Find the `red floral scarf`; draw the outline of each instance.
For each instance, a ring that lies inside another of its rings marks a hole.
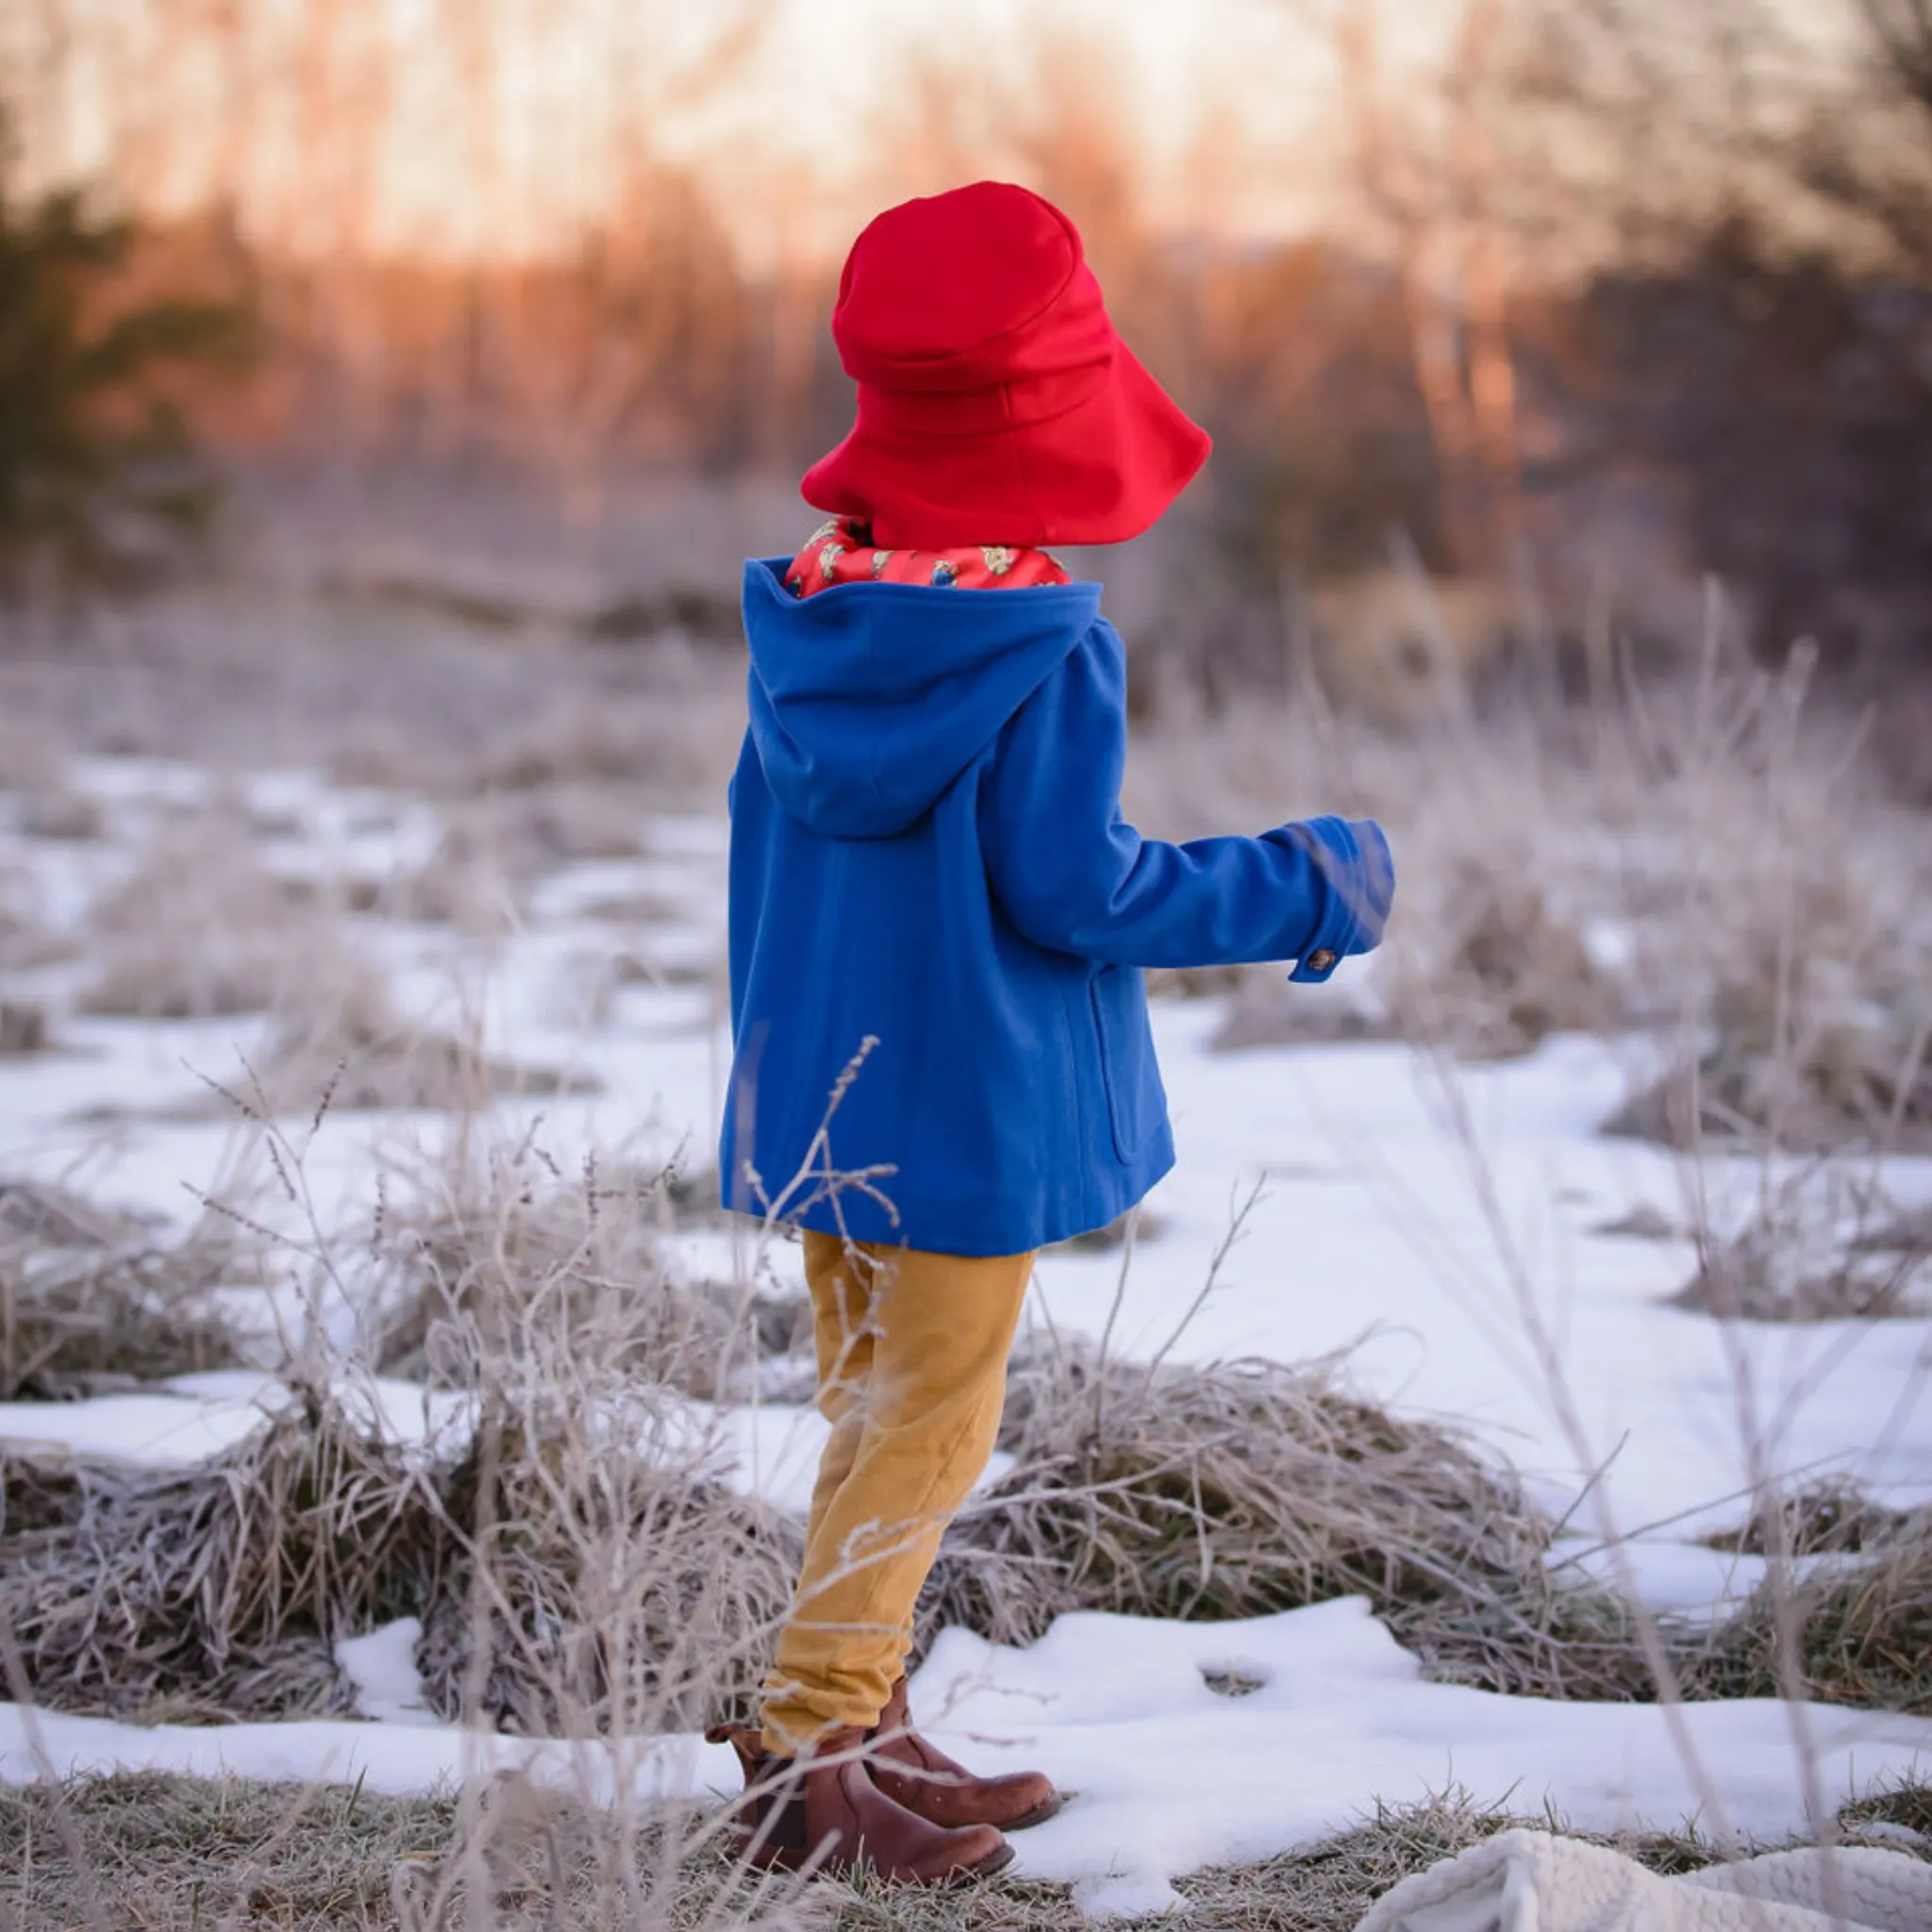
[[[996,545],[963,546],[940,550],[881,550],[874,547],[869,525],[856,517],[829,519],[816,530],[786,572],[785,583],[793,595],[803,597],[844,582],[889,582],[973,589],[1037,587],[1070,583],[1069,573],[1044,550]]]

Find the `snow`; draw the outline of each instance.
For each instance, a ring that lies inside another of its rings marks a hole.
[[[419,1618],[402,1618],[359,1637],[339,1640],[334,1648],[335,1658],[355,1690],[355,1707],[361,1717],[377,1722],[417,1727],[433,1726],[438,1721],[424,1704],[422,1680],[415,1663],[415,1651],[424,1632]]]
[[[1139,1243],[1123,1293],[1117,1255],[1050,1254],[1040,1262],[1033,1314],[1062,1332],[1097,1337],[1112,1323],[1113,1347],[1144,1357],[1163,1346],[1198,1294],[1237,1198],[1254,1178],[1264,1188],[1215,1287],[1171,1348],[1173,1359],[1198,1361],[1249,1355],[1298,1361],[1357,1344],[1349,1372],[1370,1393],[1409,1410],[1449,1418],[1512,1460],[1558,1513],[1591,1484],[1580,1526],[1601,1538],[1607,1520],[1627,1533],[1668,1524],[1683,1543],[1738,1524],[1753,1484],[1753,1442],[1740,1430],[1740,1379],[1748,1387],[1764,1465],[1790,1476],[1849,1475],[1895,1504],[1932,1497],[1931,1322],[1755,1326],[1721,1324],[1665,1305],[1696,1264],[1690,1241],[1647,1241],[1596,1232],[1635,1207],[1682,1201],[1683,1176],[1670,1154],[1593,1132],[1624,1089],[1616,1053],[1596,1041],[1557,1041],[1523,1062],[1466,1071],[1461,1079],[1501,1205],[1501,1241],[1477,1204],[1470,1151],[1441,1119],[1427,1075],[1402,1047],[1374,1045],[1208,1054],[1211,1012],[1170,1005],[1155,1014],[1182,1159],[1148,1203],[1159,1231]],[[229,1198],[221,1177],[247,1166],[251,1138],[227,1122],[140,1118],[202,1091],[190,1067],[231,1076],[252,1026],[95,1024],[71,1029],[85,1051],[10,1069],[0,1114],[0,1171],[63,1179],[183,1221],[197,1206],[183,1182]],[[631,989],[592,1047],[553,1021],[548,982],[514,949],[501,961],[494,1041],[537,1061],[592,1064],[606,1086],[598,1096],[504,1104],[506,1139],[536,1124],[545,1149],[567,1173],[591,1152],[620,1147],[637,1160],[708,1159],[724,1059],[689,989]],[[309,1152],[309,1176],[324,1217],[367,1208],[376,1150],[438,1152],[446,1124],[427,1115],[334,1117]],[[676,1241],[687,1272],[726,1281],[743,1274],[752,1244],[699,1232]],[[1720,1211],[1742,1212],[1758,1176],[1714,1163],[1707,1177]],[[1892,1161],[1889,1180],[1902,1201],[1932,1197],[1932,1163]],[[796,1251],[780,1244],[765,1256],[780,1285],[797,1286]],[[1557,1394],[1574,1403],[1581,1445],[1565,1430]],[[1547,1363],[1528,1344],[1532,1323],[1549,1336]],[[108,1105],[124,1110],[111,1133],[92,1114]],[[1531,1289],[1518,1293],[1512,1250]]]
[[[808,1508],[819,1457],[830,1434],[830,1426],[811,1407],[769,1403],[753,1406],[691,1406],[695,1412],[708,1413],[709,1438],[720,1472],[735,1487],[803,1514]],[[975,1491],[996,1482],[1014,1466],[1011,1456],[996,1451],[975,1487]]]
[[[1551,1561],[1680,1615],[1713,1616],[1762,1578],[1762,1559],[1711,1549],[1703,1539],[1740,1526],[1759,1479],[1851,1478],[1893,1506],[1932,1500],[1932,1320],[1733,1325],[1667,1305],[1693,1271],[1692,1186],[1721,1231],[1739,1226],[1791,1172],[1712,1158],[1695,1174],[1669,1151],[1596,1132],[1625,1092],[1641,1043],[1557,1038],[1524,1059],[1449,1073],[1390,1043],[1210,1052],[1218,1013],[1203,1003],[1158,1006],[1154,1017],[1180,1152],[1122,1284],[1120,1255],[1053,1252],[1040,1261],[1029,1319],[1140,1358],[1306,1360],[1349,1349],[1348,1376],[1399,1411],[1441,1418],[1512,1464],[1567,1529]],[[1771,1838],[1804,1824],[1790,1717],[1775,1705],[1688,1706],[1677,1720],[1701,1769],[1687,1767],[1665,1712],[1634,1707],[1549,1706],[1431,1684],[1357,1604],[1220,1627],[1069,1617],[1025,1654],[947,1632],[917,1686],[937,1735],[987,1767],[1036,1760],[1081,1794],[1061,1817],[1020,1840],[1022,1872],[1074,1881],[1091,1910],[1158,1910],[1188,1870],[1303,1843],[1366,1809],[1457,1784],[1530,1810],[1546,1796],[1583,1825],[1702,1817]],[[355,922],[406,1008],[440,1024],[477,1017],[492,1054],[597,1074],[601,1093],[502,1104],[495,1124],[507,1145],[531,1134],[564,1174],[590,1157],[708,1165],[728,1055],[709,986],[611,984],[611,967],[640,958],[681,977],[712,963],[723,940],[723,822],[691,816],[651,823],[645,858],[562,866],[539,885],[523,927],[489,941],[372,919]],[[62,1181],[187,1224],[202,1192],[286,1215],[258,1191],[259,1145],[245,1122],[179,1117],[206,1075],[230,1080],[261,1034],[257,1020],[167,1024],[63,1019],[64,1052],[9,1064],[0,1090],[0,1174]],[[78,766],[75,783],[104,808],[101,840],[37,842],[0,824],[0,859],[25,869],[43,914],[68,925],[168,817],[230,795],[271,822],[263,857],[291,874],[379,874],[427,858],[441,833],[434,811],[404,794],[336,790],[313,773],[259,773],[224,784],[188,766],[106,759]],[[341,1646],[367,1723],[149,1730],[45,1715],[38,1723],[61,1767],[117,1763],[296,1778],[366,1774],[379,1790],[421,1790],[486,1762],[582,1773],[534,1745],[474,1738],[426,1721],[401,1625]],[[271,1378],[237,1372],[64,1405],[0,1404],[0,1441],[48,1454],[178,1468],[235,1443],[278,1397]],[[808,1406],[667,1407],[670,1436],[704,1444],[729,1481],[802,1508],[825,1425]],[[331,1116],[307,1153],[307,1176],[325,1224],[368,1212],[376,1158],[436,1158],[452,1128],[434,1115]],[[1926,1723],[1819,1709],[1808,1714],[1824,1790],[1832,1798],[1932,1755]],[[799,1287],[796,1247],[702,1230],[675,1238],[674,1263],[692,1278]],[[470,1426],[463,1397],[369,1382],[359,1391],[397,1441],[443,1448]],[[683,1739],[597,1773],[679,1790],[728,1782],[728,1756]],[[1889,1159],[1878,1177],[1901,1209],[1932,1202],[1932,1161]],[[21,1712],[0,1707],[0,1776],[33,1774]],[[1218,1661],[1267,1681],[1250,1697],[1217,1696],[1201,1674]],[[1202,1290],[1239,1204],[1260,1187],[1209,1293]],[[611,920],[600,908],[647,900],[662,916]],[[1607,1232],[1641,1208],[1656,1239]]]
[[[1158,1348],[1201,1285],[1208,1254],[1228,1226],[1230,1191],[1264,1171],[1267,1189],[1211,1297],[1174,1350],[1184,1360],[1252,1354],[1295,1360],[1365,1341],[1350,1367],[1373,1393],[1405,1407],[1454,1418],[1509,1457],[1562,1509],[1599,1470],[1591,1503],[1627,1533],[1673,1519],[1685,1539],[1737,1524],[1753,1481],[1739,1422],[1739,1374],[1748,1380],[1770,1466],[1782,1472],[1842,1473],[1904,1501],[1932,1495],[1932,1408],[1924,1398],[1932,1324],[1908,1322],[1742,1327],[1663,1305],[1695,1267],[1689,1241],[1637,1241],[1591,1232],[1641,1202],[1681,1198],[1683,1175],[1667,1151],[1594,1133],[1624,1091],[1616,1053],[1597,1041],[1559,1039],[1520,1063],[1465,1070],[1457,1076],[1478,1145],[1468,1146],[1442,1115],[1431,1071],[1391,1046],[1352,1046],[1217,1056],[1202,1051],[1213,1014],[1170,1008],[1157,1016],[1182,1164],[1149,1202],[1166,1231],[1139,1251],[1114,1334],[1128,1354]],[[1041,1266],[1041,1291],[1059,1326],[1098,1333],[1115,1298],[1117,1267],[1108,1257],[1051,1256]],[[1716,1212],[1740,1212],[1757,1173],[1711,1164]],[[1574,1403],[1585,1441],[1580,1454],[1559,1418],[1558,1394]],[[1927,1163],[1893,1162],[1898,1186],[1928,1185]],[[1485,1221],[1476,1181],[1493,1184],[1501,1225]],[[1549,1337],[1548,1365],[1528,1343],[1533,1323]],[[1874,1419],[1897,1414],[1896,1429],[1874,1431]]]
[[[1577,1827],[1603,1831],[1693,1819],[1717,1837],[1776,1841],[1807,1827],[1790,1710],[1770,1700],[1660,1707],[1550,1703],[1429,1683],[1358,1599],[1349,1599],[1239,1624],[1184,1624],[1090,1614],[1064,1617],[1028,1651],[999,1648],[958,1629],[944,1634],[911,1687],[915,1712],[936,1742],[978,1770],[1042,1768],[1071,1797],[1060,1816],[1014,1839],[1018,1875],[1069,1883],[1091,1914],[1151,1914],[1179,1902],[1187,1872],[1302,1849],[1387,1805],[1421,1800],[1453,1787],[1531,1814],[1547,1804]],[[303,1783],[326,1777],[392,1793],[433,1790],[463,1775],[521,1767],[548,1781],[600,1794],[626,1785],[649,1796],[700,1796],[737,1790],[730,1750],[684,1736],[624,1747],[543,1745],[425,1722],[412,1662],[415,1624],[404,1622],[340,1647],[370,1722],[143,1727],[40,1713],[38,1749],[25,1712],[0,1706],[0,1780],[121,1767]],[[1932,1721],[1806,1706],[1814,1773],[1830,1805],[1903,1775],[1932,1771]],[[1235,1698],[1209,1690],[1208,1676],[1234,1662],[1259,1689]]]
[[[1773,1567],[1768,1557],[1653,1534],[1626,1538],[1610,1546],[1578,1538],[1559,1539],[1548,1561],[1563,1584],[1590,1583],[1628,1594],[1653,1608],[1692,1621],[1711,1621],[1757,1588]],[[1789,1575],[1795,1582],[1847,1559],[1827,1554],[1787,1558]]]
[[[1685,1705],[1674,1714],[1690,1741],[1691,1763],[1680,1756],[1667,1712],[1656,1706],[1554,1703],[1430,1683],[1359,1599],[1345,1600],[1233,1625],[1184,1625],[1091,1614],[1064,1617],[1029,1651],[1000,1650],[959,1629],[944,1633],[913,1687],[914,1707],[940,1744],[988,1772],[1035,1764],[1079,1796],[1054,1821],[1015,1840],[1020,1874],[1072,1882],[1090,1911],[1152,1908],[1174,1875],[1208,1865],[1252,1861],[1313,1842],[1385,1803],[1416,1801],[1454,1786],[1531,1814],[1547,1803],[1579,1828],[1601,1830],[1693,1818],[1721,1834],[1775,1840],[1806,1828],[1805,1800],[1786,1707],[1773,1701]],[[1932,1722],[1809,1707],[1817,1776],[1834,1803],[1885,1774],[1932,1763]],[[1233,1661],[1261,1688],[1233,1699],[1208,1690],[1206,1674]]]
[[[202,1461],[235,1444],[260,1424],[262,1414],[250,1404],[208,1402],[166,1392],[116,1393],[82,1402],[49,1404],[20,1402],[0,1404],[0,1446],[30,1450],[43,1457],[116,1462],[158,1469],[178,1469]]]
[[[183,1375],[149,1390],[65,1403],[0,1402],[0,1445],[59,1457],[115,1462],[158,1470],[176,1470],[193,1466],[247,1438],[291,1397],[286,1385],[271,1374],[233,1369]],[[386,1378],[359,1377],[341,1380],[335,1391],[354,1416],[374,1424],[388,1441],[445,1453],[459,1452],[473,1426],[474,1404],[469,1395]]]
[[[724,1751],[685,1736],[632,1740],[621,1750],[511,1738],[416,1722],[307,1721],[192,1726],[143,1726],[0,1705],[0,1782],[24,1783],[42,1777],[143,1770],[201,1778],[236,1777],[272,1783],[359,1782],[372,1790],[395,1796],[436,1792],[466,1780],[522,1771],[545,1783],[603,1801],[623,1786],[651,1800],[683,1797],[710,1788],[698,1768]]]
[[[245,1439],[291,1397],[287,1387],[273,1375],[251,1371],[217,1371],[179,1376],[150,1391],[67,1403],[0,1402],[0,1447],[54,1458],[120,1463],[161,1472],[193,1467]],[[702,1462],[708,1474],[736,1490],[802,1514],[808,1507],[819,1457],[830,1433],[829,1424],[808,1404],[713,1405],[659,1390],[650,1404],[649,1440],[658,1453],[687,1455]],[[389,1378],[343,1377],[333,1391],[353,1415],[374,1423],[383,1439],[450,1460],[462,1454],[475,1423],[471,1396]],[[976,1488],[993,1484],[1011,1469],[1013,1458],[1003,1452],[994,1454]]]
[[[1066,1333],[1113,1332],[1115,1346],[1144,1357],[1163,1345],[1198,1291],[1237,1198],[1254,1177],[1265,1186],[1218,1284],[1171,1350],[1182,1361],[1250,1354],[1298,1360],[1360,1342],[1350,1371],[1374,1396],[1457,1420],[1514,1460],[1554,1507],[1568,1507],[1592,1474],[1589,1529],[1671,1524],[1685,1548],[1710,1528],[1734,1526],[1755,1473],[1740,1427],[1738,1384],[1749,1379],[1768,1465],[1784,1473],[1851,1474],[1896,1501],[1932,1494],[1932,1423],[1919,1398],[1932,1324],[1913,1322],[1740,1331],[1661,1305],[1694,1265],[1689,1241],[1638,1241],[1598,1232],[1640,1206],[1681,1224],[1687,1177],[1669,1153],[1594,1133],[1624,1091],[1624,1055],[1598,1041],[1558,1040],[1525,1060],[1459,1075],[1471,1133],[1459,1135],[1433,1073],[1399,1047],[1374,1045],[1209,1053],[1210,1008],[1158,1007],[1156,1017],[1182,1160],[1150,1203],[1161,1231],[1141,1243],[1116,1316],[1117,1257],[1057,1253],[1041,1260],[1035,1308]],[[506,1136],[536,1121],[560,1165],[622,1142],[640,1158],[708,1156],[724,1057],[708,991],[688,987],[624,987],[601,1026],[558,1010],[557,977],[566,958],[618,958],[635,938],[589,915],[599,902],[646,892],[673,910],[650,930],[648,956],[689,966],[721,937],[723,822],[690,816],[652,822],[649,858],[563,866],[539,887],[527,926],[499,946],[458,958],[449,936],[397,926],[379,935],[400,985],[425,1012],[481,998],[493,1049],[539,1062],[594,1065],[604,1094],[504,1107]],[[151,1025],[72,1021],[63,1029],[75,1051],[12,1066],[0,1108],[0,1171],[65,1177],[183,1220],[195,1208],[184,1183],[214,1191],[250,1158],[250,1137],[232,1123],[156,1118],[203,1091],[196,1074],[230,1078],[260,1033],[255,1021]],[[400,862],[433,849],[438,828],[425,806],[397,794],[332,789],[313,774],[281,771],[238,780],[246,805],[302,829],[271,840],[278,864]],[[335,1118],[309,1155],[324,1214],[365,1205],[376,1148],[439,1148],[445,1127],[432,1117]],[[111,842],[215,795],[207,774],[153,760],[90,760],[75,781],[109,810]],[[1704,1177],[1721,1214],[1742,1213],[1759,1174],[1713,1162]],[[100,849],[13,840],[46,873],[99,868]],[[690,1260],[722,1279],[744,1265],[743,1244],[691,1236]],[[1888,1181],[1902,1200],[1932,1198],[1932,1163],[1890,1162]],[[1552,1367],[1575,1406],[1580,1444],[1558,1416]],[[1478,1168],[1493,1181],[1499,1215],[1486,1220],[1474,1184]],[[128,1427],[170,1424],[168,1415],[123,1408]],[[1528,1345],[1533,1323],[1548,1332],[1546,1359]],[[91,1441],[93,1424],[68,1416],[62,1427]],[[772,1258],[795,1279],[790,1250]]]

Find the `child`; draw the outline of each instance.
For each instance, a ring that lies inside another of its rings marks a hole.
[[[947,1520],[964,1502],[995,1446],[1008,1352],[1037,1250],[1117,1220],[1167,1172],[1174,1158],[1140,969],[1292,959],[1305,981],[1377,944],[1393,890],[1388,847],[1377,826],[1333,818],[1178,845],[1142,840],[1118,809],[1126,735],[1124,653],[1092,584],[1076,583],[1040,545],[1120,543],[1149,526],[1200,469],[1209,443],[1119,341],[1068,218],[1024,189],[984,182],[887,210],[864,230],[844,266],[832,329],[858,394],[856,427],[803,481],[805,498],[833,515],[792,561],[747,564],[750,729],[731,790],[730,970],[736,1060],[720,1150],[725,1206],[799,1224],[815,1320],[821,1408],[833,1424],[812,1499],[802,1580],[766,1689],[761,1733],[720,1726],[746,1771],[741,1820],[754,1859],[939,1883],[994,1872],[1012,1857],[1003,1834],[1049,1817],[1060,1801],[1041,1774],[975,1780],[910,1728],[902,1680],[915,1605]]]

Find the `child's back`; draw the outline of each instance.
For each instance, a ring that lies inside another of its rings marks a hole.
[[[1310,856],[1326,853],[1343,881],[1365,876],[1357,834],[1341,820],[1177,846],[1143,841],[1118,815],[1125,737],[1124,650],[1089,583],[1003,591],[856,582],[795,599],[778,563],[753,562],[745,575],[753,722],[732,792],[732,998],[740,1047],[722,1152],[735,1207],[776,1205],[812,1152],[841,1071],[874,1041],[811,1164],[823,1172],[784,1204],[802,1224],[962,1255],[1018,1254],[1107,1224],[1134,1204],[1172,1164],[1173,1149],[1139,968],[1292,958],[1327,966],[1362,945],[1369,929]],[[872,1174],[865,1188],[836,1189],[822,1170]]]
[[[736,1061],[720,1156],[726,1205],[830,1231],[963,1255],[1016,1254],[1108,1223],[1172,1165],[1172,1145],[1138,968],[1292,958],[1313,978],[1378,938],[1390,874],[1380,832],[1333,820],[1178,846],[1141,841],[1118,812],[1125,738],[1124,653],[1092,585],[1072,584],[1033,544],[1123,541],[1154,520],[1200,466],[1208,444],[1115,337],[1070,223],[1025,190],[983,184],[881,215],[851,253],[834,327],[860,392],[858,427],[805,481],[809,500],[845,516],[798,559],[747,565],[743,606],[752,656],[751,726],[732,791],[731,968]],[[977,542],[989,568],[960,580],[946,549]],[[841,1073],[869,1048],[821,1140]]]

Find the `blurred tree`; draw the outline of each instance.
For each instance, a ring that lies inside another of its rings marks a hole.
[[[1391,533],[1402,531],[1439,570],[1451,562],[1437,440],[1410,353],[1410,319],[1398,274],[1330,243],[1311,242],[1195,265],[1189,280],[1202,320],[1203,354],[1194,378],[1204,417],[1217,437],[1217,458],[1208,476],[1215,497],[1218,551],[1247,588],[1272,602],[1285,575],[1312,583],[1386,568]]]
[[[536,448],[559,479],[568,516],[588,529],[602,516],[607,466],[614,456],[709,464],[741,456],[752,432],[745,402],[750,293],[730,240],[708,199],[689,174],[654,167],[632,180],[610,215],[587,230],[559,258],[505,271],[497,287],[490,377],[504,406],[503,435],[508,446]]]
[[[1683,488],[1696,561],[1754,593],[1760,646],[1774,657],[1808,633],[1839,665],[1924,665],[1932,652],[1932,0],[1841,0],[1832,14],[1796,16],[1777,0],[1684,0],[1665,23],[1634,0],[1530,0],[1513,77],[1524,122],[1510,137],[1547,226],[1569,211],[1592,229],[1591,259],[1572,300],[1542,307],[1537,357],[1569,428],[1571,471],[1638,461],[1668,472]],[[1670,164],[1631,169],[1624,159],[1640,142]]]
[[[1354,188],[1397,273],[1414,386],[1424,404],[1434,446],[1435,527],[1442,564],[1460,573],[1495,575],[1509,566],[1520,533],[1522,467],[1517,375],[1511,340],[1509,266],[1503,244],[1502,168],[1493,129],[1506,23],[1501,0],[1465,0],[1435,102],[1423,113],[1384,64],[1375,8],[1343,5],[1327,21],[1342,78],[1341,95]]]
[[[1556,311],[1543,343],[1567,387],[1569,407],[1589,424],[1582,447],[1591,467],[1641,458],[1688,480],[1687,504],[1696,553],[1704,564],[1756,592],[1763,645],[1775,654],[1807,633],[1838,663],[1932,642],[1932,289],[1896,276],[1856,273],[1822,250],[1783,247],[1749,217],[1737,215],[1717,224],[1674,262],[1602,270],[1575,301]]]
[[[1843,212],[1874,233],[1895,265],[1922,276],[1932,275],[1932,0],[1856,0],[1864,32],[1850,84],[1818,102],[1790,151],[1790,162],[1805,186],[1833,208]]]
[[[1783,0],[1684,0],[1664,17],[1643,0],[1524,0],[1510,51],[1505,140],[1542,233],[1581,232],[1595,256],[1678,244],[1743,208],[1775,236],[1795,237],[1860,266],[1932,271],[1932,0],[1833,0],[1800,10]],[[1632,169],[1627,158],[1641,142],[1647,165]]]
[[[197,451],[178,385],[184,371],[240,369],[252,346],[249,318],[239,305],[167,294],[130,295],[126,281],[138,237],[132,223],[95,211],[83,190],[60,190],[25,198],[13,189],[13,150],[0,121],[0,586],[18,589],[36,572],[54,572],[64,586],[125,579],[169,541],[204,533],[218,501],[217,480]]]

